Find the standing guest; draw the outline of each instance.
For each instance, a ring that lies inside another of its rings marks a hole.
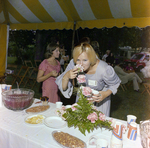
[[[143,73],[144,78],[150,78],[150,59],[147,63],[146,61],[146,66],[145,67],[141,69],[142,75]]]
[[[85,37],[81,38],[81,39],[78,44],[82,43],[86,43],[90,44],[90,38],[88,37]]]
[[[116,73],[120,79],[121,80],[121,84],[125,84],[129,81],[133,81],[133,89],[137,92],[139,92],[139,87],[138,82],[141,83],[142,83],[142,81],[138,75],[134,72],[130,73],[126,73],[121,67],[120,65],[123,63],[119,60],[118,60],[115,67],[114,68],[114,69]]]
[[[80,39],[78,43],[77,41],[77,44],[74,45],[76,46],[82,43],[86,43],[90,44],[90,42],[91,42],[89,37],[84,37]]]
[[[65,54],[64,56],[62,53],[60,61],[61,69],[61,74],[64,70],[65,58]]]
[[[60,71],[60,64],[56,58],[59,58],[59,53],[60,55],[59,49],[59,45],[55,43],[50,43],[52,44],[48,44],[47,49],[45,55],[46,59],[42,61],[40,65],[39,64],[39,69],[37,77],[37,82],[43,82],[42,89],[42,96],[45,96],[49,98],[49,100],[47,101],[54,103],[61,99],[59,98],[58,93],[58,87],[55,82],[56,78],[58,75]]]
[[[64,70],[64,66],[66,59],[65,52],[64,45],[61,45],[60,48],[60,60],[61,70],[61,74]]]
[[[95,51],[98,58],[100,58],[100,54],[99,43],[96,41],[91,41],[91,45]]]
[[[103,55],[102,60],[106,62],[106,58],[107,58],[110,52],[110,50],[107,50],[105,54]]]
[[[113,67],[114,65],[114,60],[115,60],[114,56],[112,52],[110,52],[108,56],[106,58],[106,62]]]
[[[59,88],[62,93],[66,98],[70,98],[72,94],[73,90],[72,80],[76,78],[77,76],[78,70],[79,69],[75,67],[75,65],[80,64],[83,68],[86,78],[86,86],[87,86],[95,90],[99,91],[99,93],[92,96],[94,102],[95,100],[95,106],[96,104],[98,110],[102,111],[106,116],[109,116],[110,112],[110,106],[111,102],[110,97],[113,92],[114,95],[117,91],[117,89],[121,82],[119,78],[114,71],[114,69],[105,62],[97,58],[96,54],[94,50],[90,44],[86,43],[81,43],[74,48],[73,53],[73,58],[68,65],[65,71],[56,79],[56,83],[59,87]],[[78,100],[78,94],[76,97],[76,103]]]

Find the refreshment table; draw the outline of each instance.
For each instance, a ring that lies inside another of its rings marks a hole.
[[[68,133],[79,138],[84,141],[87,145],[87,148],[94,148],[94,146],[89,146],[88,143],[89,138],[94,135],[99,136],[97,137],[105,139],[108,141],[109,145],[108,147],[110,148],[110,143],[112,132],[107,129],[104,128],[100,129],[96,129],[92,132],[91,133],[87,133],[85,137],[78,129],[74,129],[74,127],[68,128],[67,126],[63,128],[59,129],[55,129],[48,127],[44,124],[40,125],[29,125],[23,120],[28,116],[32,114],[26,114],[25,110],[21,111],[13,111],[9,110],[3,106],[4,107],[0,107],[0,147],[3,148],[57,148],[61,147],[60,145],[56,143],[52,136],[52,132],[55,130],[64,131],[62,132]],[[128,139],[127,138],[127,131],[123,136],[123,148],[134,148],[132,147],[138,148],[142,148],[139,130],[139,124],[138,126],[138,130],[137,137],[136,141],[132,141]],[[53,116],[57,116],[55,113],[56,105],[52,103],[49,103],[50,107],[47,111],[40,113],[41,114],[47,116],[45,117]],[[35,100],[32,106],[36,106],[41,104],[36,104],[34,103],[40,100],[35,99]],[[116,119],[126,125],[127,125],[127,122],[122,120]]]

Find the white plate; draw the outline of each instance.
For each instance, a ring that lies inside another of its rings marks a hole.
[[[25,118],[24,121],[27,125],[31,125],[35,126],[38,125],[42,125],[44,120],[46,117],[44,115],[38,114],[36,115],[32,115]],[[30,118],[38,116],[39,115],[43,116],[42,122],[41,123],[33,124],[26,122],[26,120],[28,120]]]
[[[52,117],[48,117],[44,119],[44,124],[49,127],[52,128],[53,128],[57,129],[62,128],[67,126],[66,120],[65,122],[61,117],[54,116],[50,116]]]

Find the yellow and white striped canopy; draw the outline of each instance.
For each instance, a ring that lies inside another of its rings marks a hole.
[[[150,25],[150,0],[0,0],[0,24],[10,24],[10,29],[31,29],[35,30],[40,29],[73,29],[74,22],[76,22],[76,30],[80,27],[85,28],[85,27],[90,28],[95,28],[93,27],[99,28],[106,27],[110,28],[114,26],[121,27],[125,26],[130,27],[134,26],[143,27]]]

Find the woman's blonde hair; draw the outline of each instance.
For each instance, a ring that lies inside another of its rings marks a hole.
[[[53,51],[58,47],[59,47],[59,45],[55,43],[52,43],[48,44],[45,54],[45,58],[47,59],[51,57],[53,55]]]
[[[73,59],[75,63],[76,63],[79,56],[84,52],[86,52],[89,59],[89,62],[90,60],[92,67],[96,62],[97,60],[95,51],[94,50],[90,44],[86,43],[82,43],[78,45],[74,48],[73,53]]]

